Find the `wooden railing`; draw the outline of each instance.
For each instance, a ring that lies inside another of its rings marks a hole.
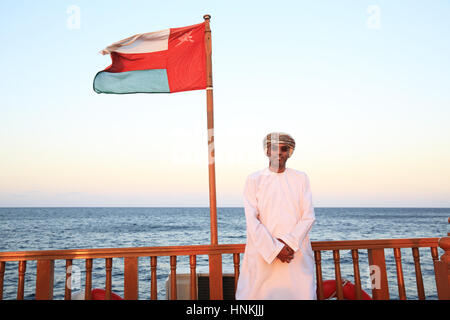
[[[317,288],[317,293],[318,299],[324,299],[321,260],[321,251],[332,251],[333,255],[336,285],[336,293],[337,299],[344,299],[340,263],[340,250],[351,250],[353,266],[353,274],[357,299],[362,299],[362,293],[359,263],[359,250],[366,249],[368,256],[368,262],[369,266],[377,266],[374,269],[374,281],[380,285],[372,285],[372,298],[376,300],[387,300],[390,298],[386,265],[385,252],[386,249],[392,249],[394,254],[396,267],[399,299],[404,300],[406,295],[400,248],[411,248],[414,260],[416,281],[419,299],[425,299],[425,295],[420,263],[419,248],[430,248],[431,257],[436,271],[436,264],[439,260],[438,253],[438,248],[439,238],[417,238],[413,239],[390,239],[370,240],[348,241],[336,241],[316,242],[312,245],[315,257]]]
[[[35,299],[53,299],[54,275],[55,260],[66,260],[66,284],[71,275],[71,267],[74,259],[85,259],[85,299],[91,299],[93,259],[105,259],[105,269],[106,273],[105,286],[105,299],[111,299],[112,268],[114,258],[124,258],[124,299],[138,299],[139,278],[138,273],[138,258],[149,257],[151,269],[151,288],[150,299],[157,299],[157,275],[158,257],[170,256],[170,299],[177,299],[177,256],[189,256],[190,284],[190,299],[197,299],[197,255],[215,256],[228,255],[233,255],[234,282],[236,286],[239,275],[240,254],[244,252],[245,244],[222,244],[213,246],[209,245],[152,247],[58,250],[40,251],[0,252],[0,299],[3,299],[3,288],[5,269],[5,264],[12,261],[18,262],[18,272],[17,299],[24,299],[25,278],[27,261],[37,261]],[[419,248],[429,248],[434,267],[438,299],[450,299],[450,258],[450,237],[443,238],[388,239],[372,240],[325,241],[311,242],[314,253],[316,270],[317,294],[318,299],[324,299],[322,271],[322,253],[326,251],[332,252],[333,256],[337,294],[337,299],[344,299],[342,283],[340,259],[340,252],[344,250],[350,250],[352,258],[357,300],[362,298],[362,293],[359,263],[359,250],[367,250],[368,264],[377,267],[380,286],[372,287],[372,299],[390,299],[385,257],[385,250],[389,249],[393,250],[396,267],[399,298],[406,299],[404,278],[402,265],[401,248],[411,248],[414,260],[418,299],[425,299],[425,295],[420,262]],[[69,301],[72,295],[70,287],[66,285],[64,298]],[[444,250],[444,254],[439,259],[438,254],[438,247]],[[222,292],[216,292],[210,295],[222,297]],[[209,292],[213,292],[217,288],[211,287]]]

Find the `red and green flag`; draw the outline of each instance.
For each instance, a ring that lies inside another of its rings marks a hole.
[[[154,32],[138,34],[114,43],[100,52],[105,55],[110,54],[112,61],[111,65],[96,74],[93,85],[95,92],[100,93],[120,94],[135,93],[169,93],[193,90],[206,89],[206,84],[205,22],[195,25],[178,28],[172,28]]]

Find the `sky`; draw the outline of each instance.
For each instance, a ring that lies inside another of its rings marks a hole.
[[[246,176],[268,166],[268,161],[263,152],[262,141],[267,132],[285,131],[296,139],[296,149],[286,166],[306,173],[310,177],[314,206],[319,207],[450,207],[450,1],[210,1],[19,1],[1,0],[0,5],[1,76],[0,119],[0,207],[40,207],[89,206],[158,207],[209,206],[206,95],[204,90],[166,94],[105,95],[93,92],[92,83],[95,74],[110,65],[110,57],[100,55],[99,51],[114,42],[135,34],[201,23],[205,14],[211,15],[214,98],[214,119],[217,207],[243,207],[242,194]]]

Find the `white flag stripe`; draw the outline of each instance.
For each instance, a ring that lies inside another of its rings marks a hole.
[[[170,33],[170,29],[166,29],[164,30],[147,33],[139,34],[132,36],[114,43],[100,52],[104,55],[112,53],[110,52],[129,53],[147,53],[161,51],[168,49],[168,41]]]

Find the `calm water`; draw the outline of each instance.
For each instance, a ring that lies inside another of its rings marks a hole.
[[[0,208],[0,251],[10,251],[151,246],[208,244],[210,240],[209,225],[209,208]],[[316,208],[316,221],[310,235],[312,241],[333,240],[347,240],[395,238],[438,237],[446,235],[448,226],[447,219],[450,215],[450,208]],[[244,208],[218,208],[219,243],[245,243],[246,239]],[[422,271],[427,299],[437,299],[433,268],[430,249],[420,249]],[[402,249],[402,262],[408,299],[417,299],[414,266],[411,249]],[[16,295],[18,262],[11,262],[6,264],[4,288],[4,299],[14,299]],[[139,258],[140,278],[139,299],[150,299],[150,258]],[[392,250],[385,250],[391,298],[398,298],[396,270]],[[55,299],[64,299],[65,261],[55,261],[55,284],[54,295]],[[168,258],[158,258],[158,299],[165,299],[165,281],[170,271]],[[123,259],[114,259],[112,286],[114,292],[123,295]],[[36,263],[31,261],[27,263],[25,299],[33,299],[36,273]],[[95,259],[93,270],[93,287],[104,288],[105,282],[104,259]],[[353,269],[350,251],[344,249],[341,253],[341,269],[343,277],[353,281]],[[322,257],[323,279],[334,279],[334,266],[331,253],[323,252]],[[360,249],[360,265],[363,288],[370,293],[368,278],[367,252]],[[188,257],[179,257],[177,263],[177,273],[189,273],[189,264]],[[81,288],[84,283],[84,260],[74,260],[74,272],[80,270]],[[224,272],[233,272],[232,256],[224,256],[223,265]],[[197,260],[199,272],[207,272],[207,257],[199,256]],[[78,285],[74,283],[75,293]]]

